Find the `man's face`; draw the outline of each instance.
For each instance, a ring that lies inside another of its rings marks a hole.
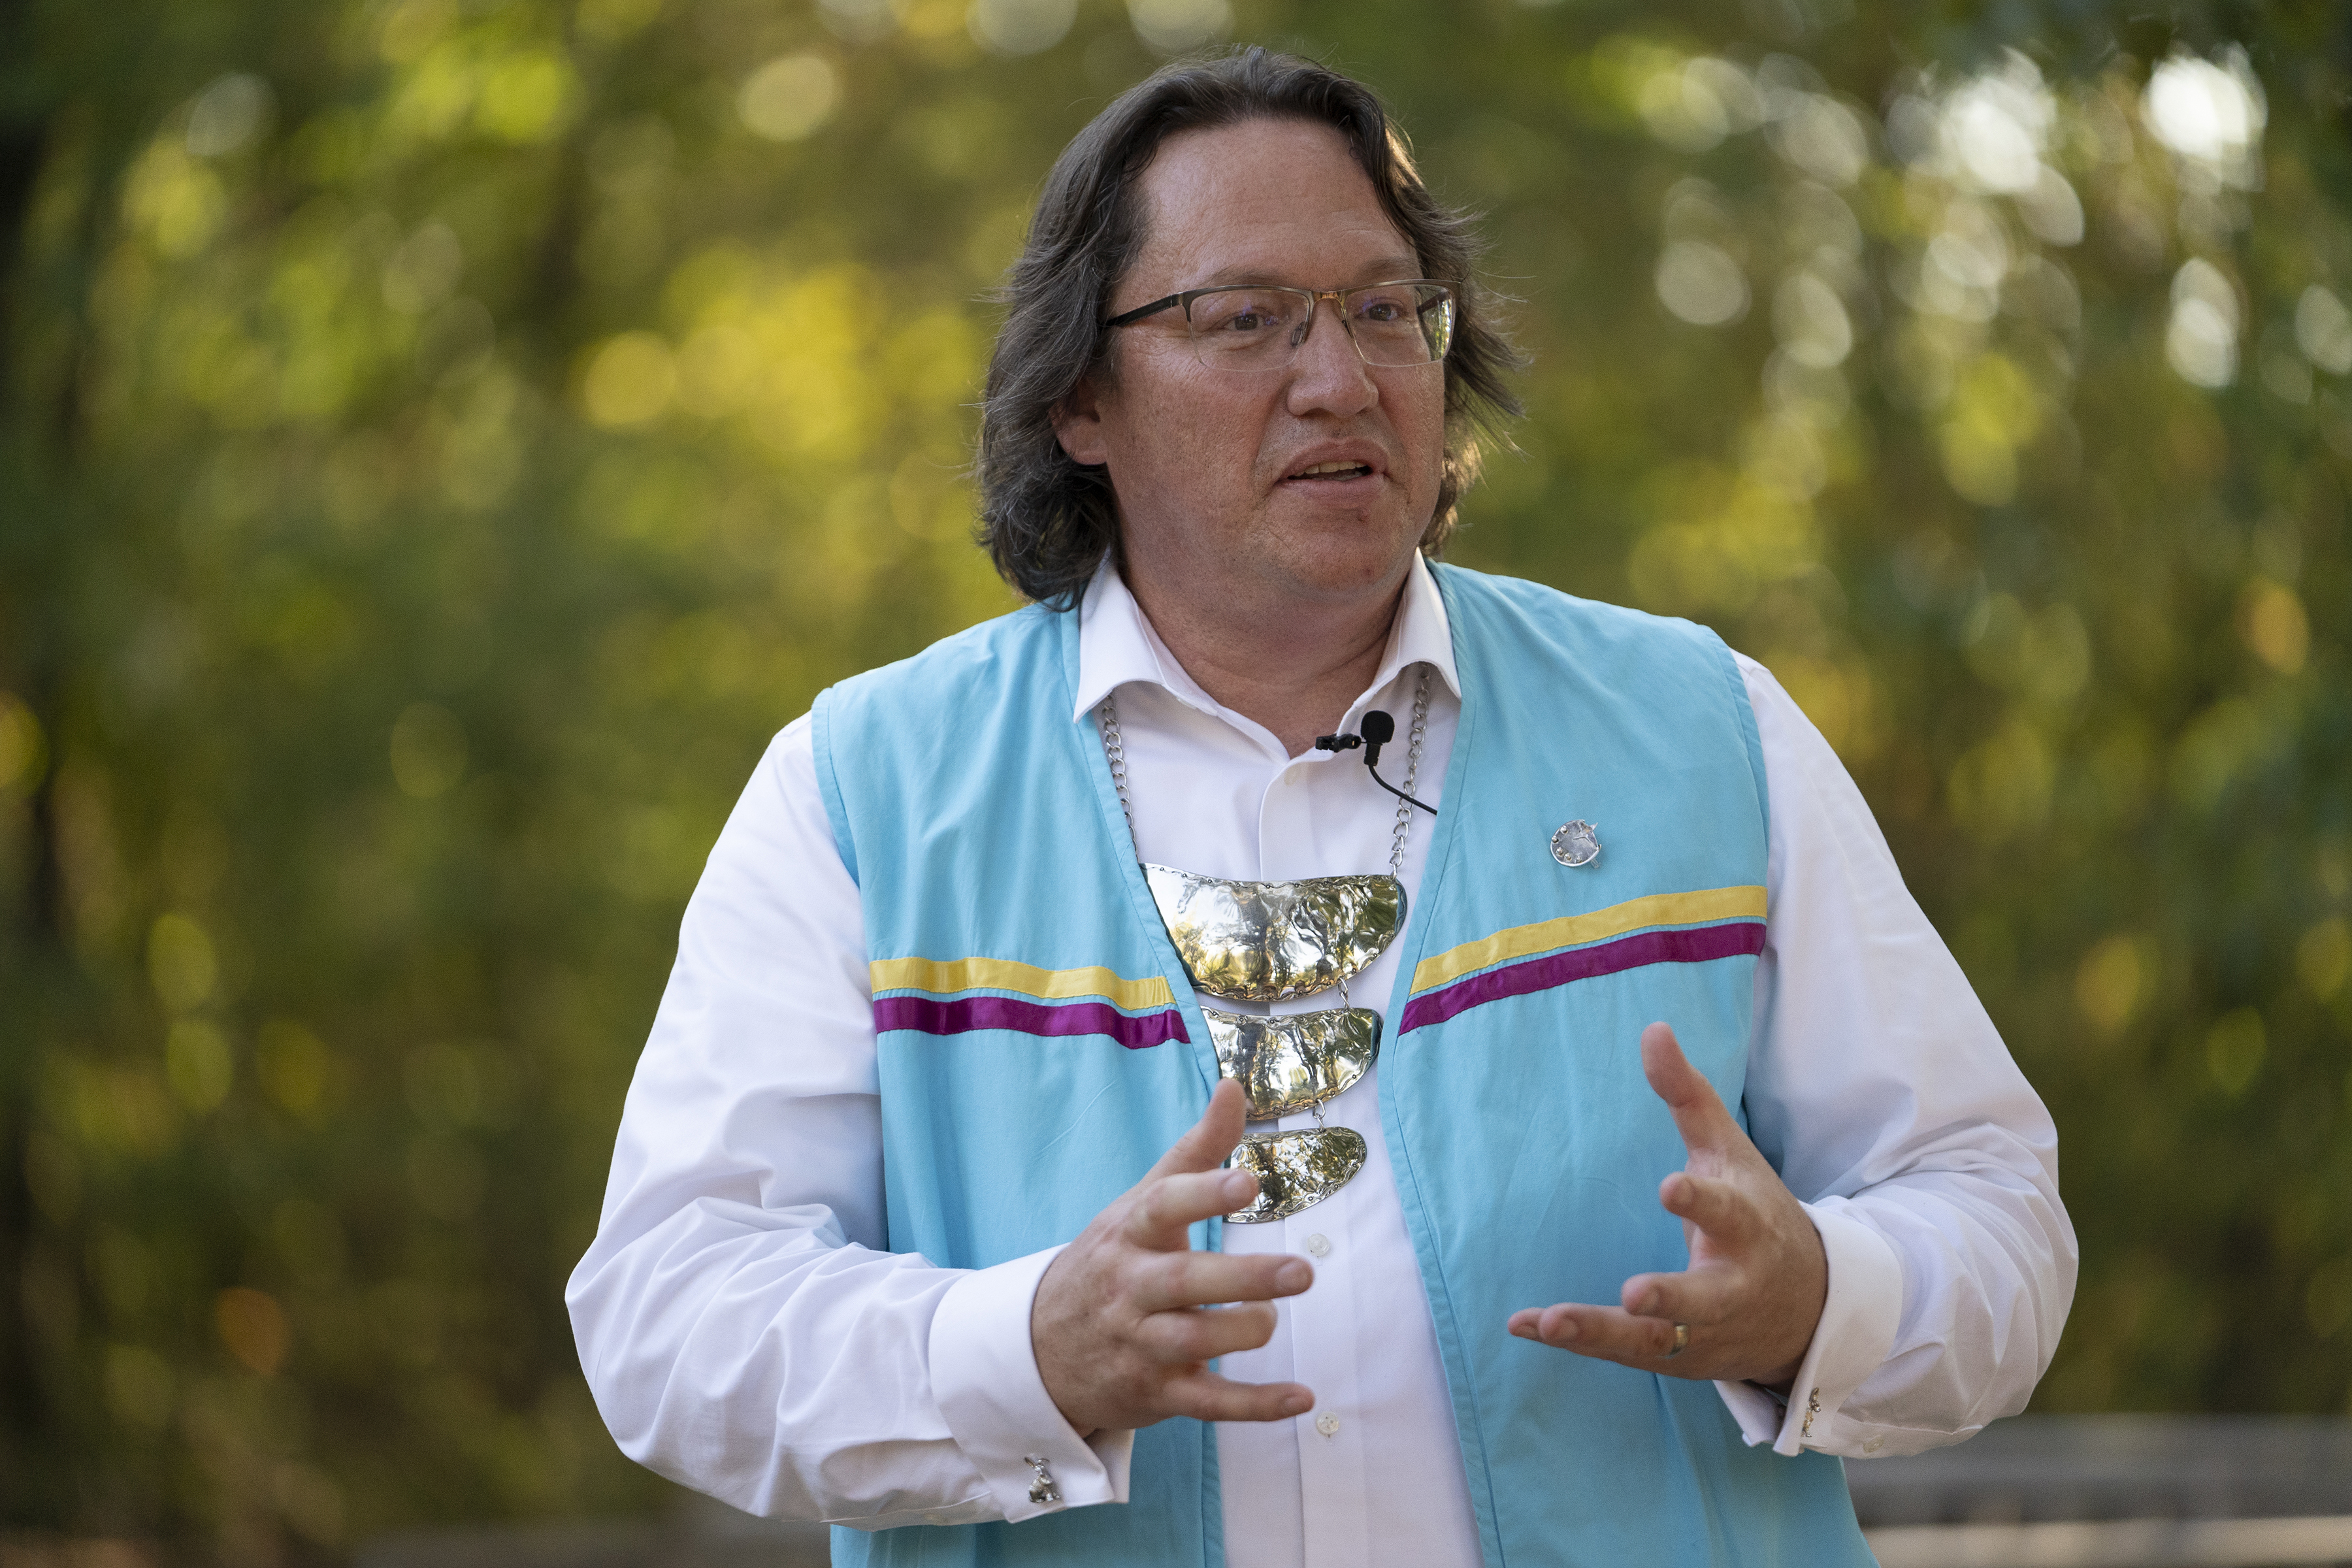
[[[1167,593],[1343,600],[1390,591],[1400,582],[1434,510],[1444,458],[1444,366],[1369,367],[1342,328],[1335,301],[1324,301],[1294,363],[1281,370],[1244,372],[1211,368],[1195,358],[1182,311],[1172,309],[1121,329],[1114,384],[1084,384],[1062,409],[1056,426],[1064,447],[1079,463],[1107,465],[1119,509],[1130,577]],[[1179,135],[1163,143],[1139,183],[1148,237],[1136,264],[1114,289],[1107,316],[1190,289],[1253,282],[1329,289],[1420,276],[1420,264],[1336,129],[1301,121],[1261,121]],[[1306,470],[1337,464],[1344,470],[1310,476]]]

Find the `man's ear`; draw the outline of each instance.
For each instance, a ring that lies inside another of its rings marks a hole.
[[[1108,455],[1098,392],[1092,375],[1082,378],[1071,393],[1054,407],[1051,417],[1059,444],[1074,462],[1091,468],[1108,463]]]

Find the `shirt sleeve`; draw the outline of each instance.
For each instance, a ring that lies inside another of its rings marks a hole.
[[[1762,665],[1738,658],[1759,726],[1769,797],[1767,943],[1758,968],[1746,1108],[1752,1137],[1813,1217],[1830,1263],[1824,1313],[1786,1405],[1750,1384],[1717,1384],[1748,1439],[1791,1455],[1807,1447],[1853,1458],[1910,1454],[1968,1436],[1993,1419],[2021,1411],[2053,1355],[2075,1286],[2078,1247],[2057,1192],[2055,1125],[2011,1057],[1958,966],[1911,896],[1860,793],[1823,738]]]
[[[776,737],[721,833],[683,919],[677,962],[625,1100],[598,1234],[566,1288],[583,1371],[614,1441],[636,1462],[750,1512],[868,1528],[1024,1518],[1070,1506],[1126,1500],[1128,1433],[1079,1439],[1045,1393],[1029,1342],[1030,1300],[1051,1252],[982,1270],[953,1270],[887,1249],[878,1087],[861,907],[822,805],[805,716]],[[1061,1500],[1032,1501],[1033,1455],[1045,1462]]]

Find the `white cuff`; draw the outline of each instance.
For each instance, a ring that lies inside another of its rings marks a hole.
[[[1031,1338],[1032,1302],[1038,1280],[1060,1250],[1059,1247],[965,1275],[941,1300],[931,1324],[929,1350],[933,1392],[950,1435],[986,1483],[1007,1521],[1015,1521],[1076,1506],[1127,1501],[1133,1433],[1105,1431],[1082,1440],[1062,1415],[1043,1384]],[[1043,1459],[1060,1500],[1031,1501],[1031,1489],[1039,1478],[1030,1456]]]
[[[1776,1453],[1792,1457],[1807,1447],[1842,1452],[1843,1446],[1832,1442],[1831,1425],[1845,1399],[1882,1364],[1890,1351],[1902,1310],[1902,1268],[1893,1247],[1866,1224],[1844,1213],[1843,1199],[1830,1198],[1804,1205],[1823,1244],[1829,1279],[1822,1314],[1785,1404],[1751,1384],[1718,1382],[1716,1386],[1751,1446],[1770,1442]]]

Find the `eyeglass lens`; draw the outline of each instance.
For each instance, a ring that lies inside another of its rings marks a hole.
[[[1208,365],[1234,369],[1275,369],[1288,364],[1311,329],[1318,300],[1305,290],[1273,287],[1238,286],[1202,292],[1191,301],[1187,312],[1197,355]],[[1454,313],[1451,291],[1439,284],[1397,283],[1372,286],[1346,292],[1339,300],[1343,319],[1364,361],[1370,364],[1388,367],[1425,364],[1443,358],[1450,342]]]

